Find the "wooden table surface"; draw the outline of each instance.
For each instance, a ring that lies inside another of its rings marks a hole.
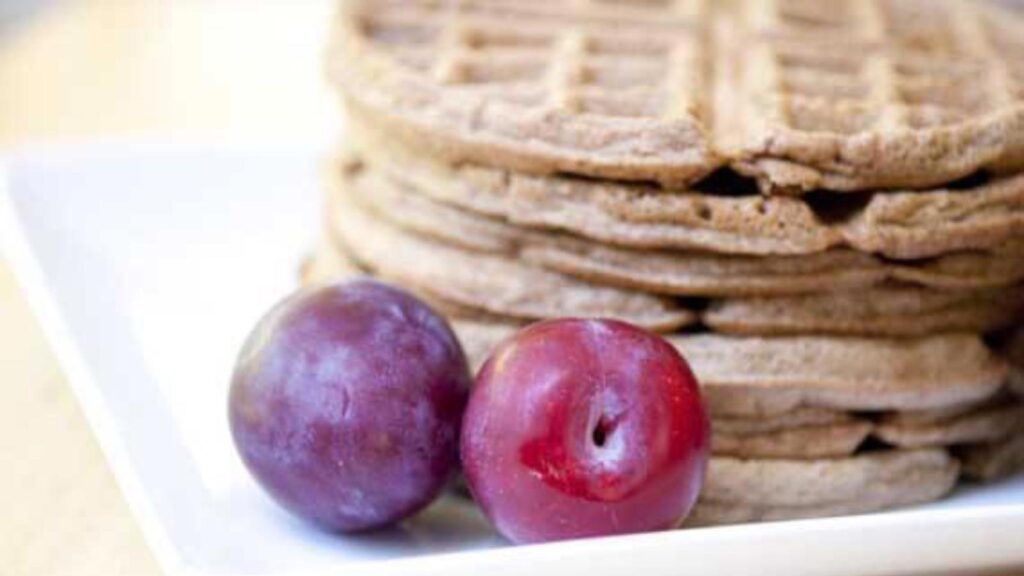
[[[49,0],[13,21],[0,21],[0,153],[53,141],[72,142],[137,136],[258,141],[328,139],[337,125],[333,102],[321,82],[319,58],[332,3],[327,0]],[[108,469],[85,420],[8,267],[0,261],[0,519],[0,575],[73,575],[159,574],[159,570]],[[13,1],[0,0],[0,18]]]

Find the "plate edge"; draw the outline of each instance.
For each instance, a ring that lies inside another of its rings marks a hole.
[[[73,394],[82,410],[118,488],[143,534],[144,539],[164,573],[172,575],[190,576],[197,574],[178,552],[151,505],[141,481],[131,462],[127,449],[113,425],[114,420],[88,365],[60,312],[15,206],[11,178],[13,161],[0,155],[0,253],[11,270],[16,284],[20,289]]]

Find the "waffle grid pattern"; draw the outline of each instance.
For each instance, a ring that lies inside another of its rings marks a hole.
[[[680,184],[695,181],[722,164],[712,151],[708,117],[711,83],[708,77],[710,53],[705,0],[624,3],[605,0],[582,2],[439,1],[373,2],[355,0],[343,11],[329,60],[330,73],[341,85],[361,88],[342,91],[351,107],[384,123],[394,123],[415,146],[443,153],[453,160],[480,162],[500,158],[503,165],[526,172],[566,172],[629,180],[642,173],[656,180]]]
[[[612,117],[702,118],[707,82],[703,76],[705,55],[702,35],[695,30],[687,34],[652,33],[629,25],[631,11],[608,10],[609,3],[592,0],[588,2],[554,2],[565,11],[548,13],[541,21],[527,26],[513,26],[502,20],[502,7],[508,6],[513,21],[523,25],[530,9],[543,7],[541,3],[484,2],[396,4],[395,11],[378,8],[362,22],[366,36],[379,47],[405,65],[428,75],[443,86],[477,92],[521,106],[556,110],[570,114],[595,114]],[[680,22],[693,22],[698,10],[694,1],[674,2],[671,13],[679,15]],[[559,26],[559,20],[574,14],[588,14],[586,26]],[[623,14],[627,23],[620,32],[609,26],[613,14]]]
[[[859,1],[845,4],[859,7],[860,20],[851,36],[839,29],[839,42],[828,45],[769,43],[760,44],[757,64],[750,68],[765,67],[763,85],[750,87],[765,93],[787,95],[776,100],[788,104],[788,110],[780,110],[771,116],[787,118],[787,126],[802,130],[854,134],[872,130],[889,132],[902,128],[925,128],[947,125],[1003,108],[1021,100],[1020,87],[1014,85],[1009,63],[998,56],[1004,46],[995,44],[996,34],[986,33],[987,24],[981,14],[956,1],[949,13],[933,9],[915,14],[927,22],[911,26],[908,15],[891,9],[903,3],[888,1],[889,9],[882,9],[883,2]],[[800,37],[791,26],[775,22],[777,38]],[[869,53],[849,51],[848,46],[861,38],[868,46]],[[916,43],[915,38],[930,38],[930,43]],[[841,41],[849,36],[850,44]],[[928,33],[915,33],[923,28]]]
[[[738,0],[713,4],[704,0],[454,0],[354,1],[343,15],[340,35],[358,46],[331,50],[349,56],[350,65],[335,64],[333,71],[350,99],[358,99],[379,83],[385,96],[361,107],[380,114],[394,113],[405,124],[418,124],[422,137],[455,135],[444,148],[462,160],[503,165],[534,173],[564,172],[626,180],[654,180],[670,186],[688,185],[728,161],[772,191],[855,190],[884,187],[928,187],[953,180],[982,168],[1013,169],[1024,166],[1024,23],[965,0]],[[736,78],[720,78],[716,72],[729,57],[741,61]],[[742,119],[737,127],[717,121],[731,115]],[[350,72],[363,67],[374,68],[369,76]],[[732,33],[716,36],[723,23]],[[743,95],[722,97],[723,90]]]
[[[964,0],[849,0],[825,3],[802,0],[751,1],[747,22],[758,38],[740,80],[753,145],[743,153],[790,161],[826,172],[825,177],[809,178],[802,188],[859,189],[898,182],[908,185],[929,185],[961,177],[983,165],[1018,164],[1024,157],[1019,145],[1010,142],[1013,132],[1024,128],[1024,93],[1012,62],[1021,60],[1023,42],[1000,27],[994,15]],[[869,162],[876,166],[875,174],[860,173]],[[927,173],[930,166],[938,166],[937,172]],[[762,171],[746,169],[762,177]]]

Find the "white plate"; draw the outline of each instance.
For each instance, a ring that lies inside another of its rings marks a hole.
[[[4,248],[97,434],[113,470],[156,555],[169,574],[393,573],[398,574],[520,574],[524,572],[597,575],[630,573],[648,576],[686,573],[895,574],[1024,564],[1024,476],[982,489],[964,490],[942,504],[877,515],[671,532],[522,547],[504,546],[470,505],[446,498],[403,528],[375,536],[341,537],[318,532],[282,512],[259,491],[233,452],[226,423],[226,389],[235,352],[257,316],[296,285],[296,269],[317,232],[317,156],[312,150],[140,144],[57,150],[8,158],[6,191],[0,190],[0,223]]]

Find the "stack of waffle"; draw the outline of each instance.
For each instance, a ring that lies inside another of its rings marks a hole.
[[[556,317],[614,317],[662,333],[685,354],[700,379],[713,422],[713,459],[693,524],[704,524],[854,513],[929,501],[947,494],[959,478],[990,480],[1024,465],[1024,406],[1012,359],[1024,363],[1024,337],[1012,334],[1024,311],[1024,20],[992,6],[949,0],[737,0],[720,4],[702,0],[351,0],[342,9],[330,53],[330,74],[349,110],[348,147],[330,167],[325,240],[305,272],[310,282],[359,271],[406,286],[450,317],[473,362],[480,364],[494,344],[529,322]]]

